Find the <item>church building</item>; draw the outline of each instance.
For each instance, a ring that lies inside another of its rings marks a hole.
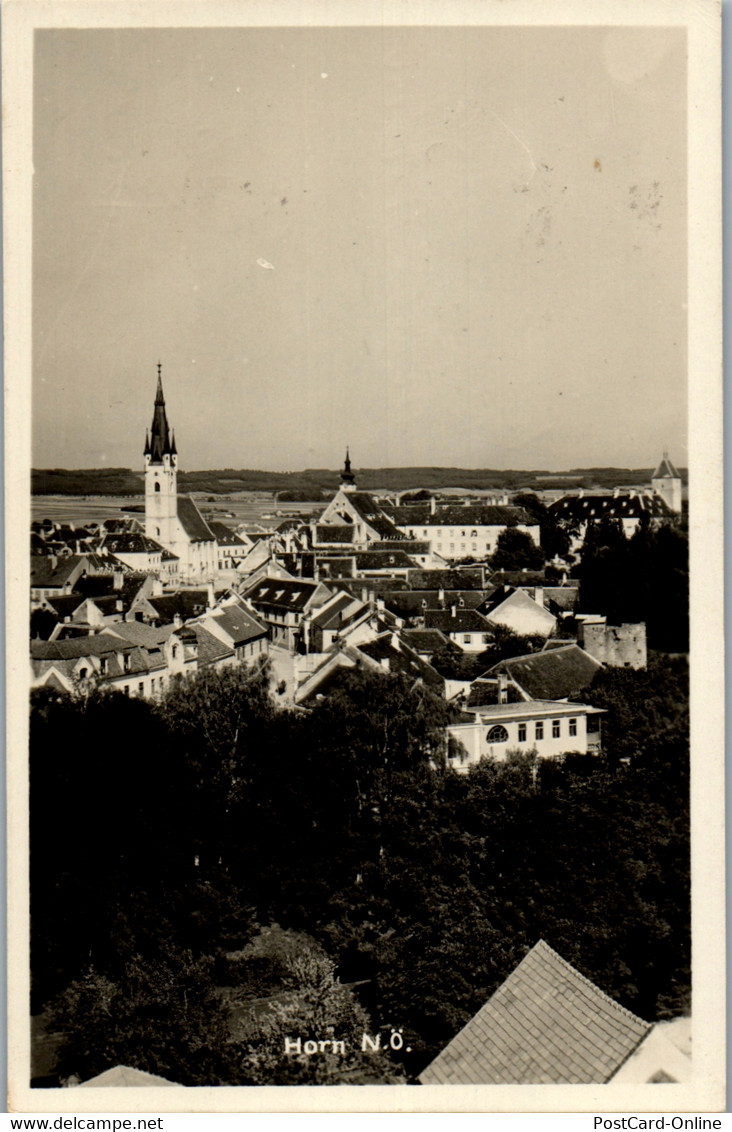
[[[218,548],[216,539],[191,496],[178,494],[177,485],[178,458],[174,435],[169,429],[162,386],[161,365],[158,363],[158,377],[152,425],[146,436],[144,453],[145,465],[145,534],[160,544],[179,559],[178,577],[182,581],[197,582],[214,580],[218,568]]]

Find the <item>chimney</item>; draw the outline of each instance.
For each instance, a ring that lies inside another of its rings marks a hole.
[[[379,596],[376,600],[376,608],[378,613],[385,613],[385,606],[384,599]]]
[[[115,603],[115,608],[116,612],[121,613],[124,611],[124,604],[121,598],[118,598]]]
[[[113,572],[113,588],[116,590],[120,590],[123,588],[124,580],[124,576],[122,570],[115,569]]]
[[[207,610],[212,610],[215,605],[215,595],[213,583],[209,581],[207,588]]]
[[[451,614],[452,618],[456,618],[456,605],[453,603],[450,608],[451,610]]]
[[[58,558],[54,553],[49,556],[51,568],[55,570],[58,564]]]
[[[174,629],[178,630],[182,628],[182,619],[180,613],[176,612],[174,615],[173,620]]]
[[[619,487],[615,487],[613,491],[613,498],[616,499],[618,498],[620,493],[620,489]]]
[[[444,605],[445,597],[445,592],[443,587],[438,590],[438,602],[440,605]]]
[[[534,594],[534,599],[538,605],[544,607],[544,591],[543,587],[535,587]]]
[[[508,681],[506,673],[498,673],[498,704],[506,704],[508,701]]]
[[[361,600],[363,604],[368,603],[369,599],[369,590],[365,587],[361,587]]]
[[[429,511],[430,515],[434,515],[436,512],[436,501],[434,496],[431,496],[430,499]]]

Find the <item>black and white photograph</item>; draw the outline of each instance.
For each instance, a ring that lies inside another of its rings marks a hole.
[[[475,1111],[720,1111],[724,1104],[723,731],[719,5],[471,2],[448,14],[438,5],[221,5],[9,1],[5,9],[6,574],[8,591],[10,1103],[11,1111],[238,1111],[298,1108]]]

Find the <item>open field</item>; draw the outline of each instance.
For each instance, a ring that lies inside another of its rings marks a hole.
[[[304,503],[276,503],[272,492],[242,492],[208,503],[206,495],[195,493],[194,498],[204,514],[233,526],[239,523],[260,523],[274,527],[282,521],[283,515],[276,516],[275,512],[296,513],[306,516],[315,511],[322,510],[326,504]],[[139,518],[143,517],[141,512],[122,511],[123,507],[134,505],[144,506],[144,496],[97,496],[37,495],[32,497],[32,520],[41,520],[48,518],[56,522],[67,522],[82,525],[87,522],[133,515]],[[270,519],[263,519],[264,514],[274,516]]]

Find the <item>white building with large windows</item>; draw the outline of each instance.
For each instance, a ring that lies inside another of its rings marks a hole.
[[[534,752],[541,758],[561,756],[568,753],[597,754],[601,749],[600,717],[604,711],[586,704],[530,701],[532,702],[498,704],[464,709],[475,716],[474,721],[450,725],[447,729],[449,736],[458,741],[462,750],[451,752],[450,765],[459,772],[465,772],[486,757],[505,762],[508,752]]]

